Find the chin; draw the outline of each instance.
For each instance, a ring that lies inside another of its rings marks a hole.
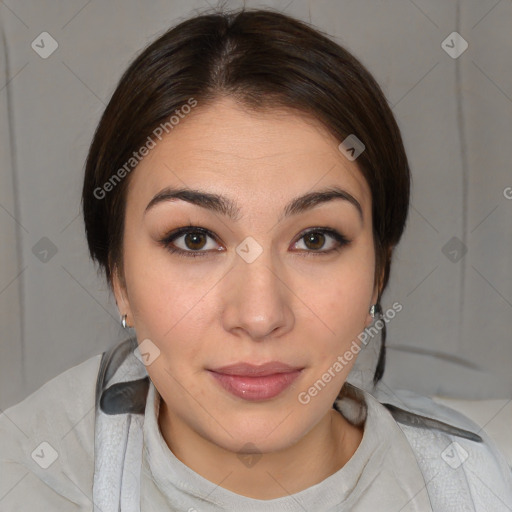
[[[294,414],[287,413],[277,415],[272,413],[266,419],[260,415],[259,420],[250,421],[246,416],[239,422],[234,418],[227,415],[223,416],[222,427],[217,428],[215,433],[211,432],[205,433],[211,442],[229,451],[237,453],[242,452],[262,453],[275,452],[287,449],[304,437],[313,426],[315,422],[310,425],[298,423]]]

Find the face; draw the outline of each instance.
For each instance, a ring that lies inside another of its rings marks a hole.
[[[314,121],[290,112],[250,113],[228,98],[201,109],[200,105],[153,148],[132,173],[127,195],[123,250],[124,282],[114,275],[114,290],[118,306],[135,330],[139,341],[159,348],[160,354],[146,367],[174,422],[214,444],[234,453],[250,441],[262,452],[282,449],[301,439],[329,412],[356,358],[334,365],[371,321],[368,310],[376,300],[370,190],[355,161],[350,163],[337,148],[339,142]],[[210,370],[241,362],[257,365],[273,361],[284,363],[300,371],[271,377],[219,377]],[[321,196],[317,201],[296,201],[299,197],[335,189],[340,195]],[[201,201],[201,195],[172,197],[174,189],[185,189],[215,196]],[[324,384],[315,394],[307,392],[320,378]],[[238,388],[238,394],[228,391],[222,383]],[[324,376],[331,369],[329,380]]]

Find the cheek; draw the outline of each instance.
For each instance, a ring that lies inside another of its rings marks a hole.
[[[325,311],[328,311],[332,319],[339,325],[344,325],[348,328],[352,325],[363,325],[370,305],[373,288],[373,275],[365,271],[360,273],[353,271],[342,274],[338,278],[334,278],[330,284],[325,305]]]
[[[322,289],[317,289],[317,295],[325,297],[325,311],[329,312],[334,318],[338,318],[344,322],[351,321],[359,322],[364,321],[369,308],[373,292],[375,259],[372,246],[360,243],[358,247],[349,253],[340,262],[323,280]]]
[[[372,251],[366,250],[354,252],[344,263],[330,273],[329,279],[323,279],[323,286],[315,288],[310,296],[317,312],[324,324],[328,326],[330,335],[325,338],[326,342],[320,349],[327,356],[331,357],[343,353],[355,341],[359,344],[358,336],[364,329],[373,293],[374,275],[374,256]]]
[[[216,281],[212,273],[199,279],[188,270],[182,269],[188,265],[173,265],[170,257],[153,256],[150,260],[147,254],[132,255],[131,260],[126,269],[127,278],[130,285],[130,303],[133,315],[137,318],[136,331],[139,343],[148,337],[159,349],[162,356],[146,369],[157,386],[161,379],[165,386],[170,386],[170,375],[176,376],[179,381],[188,381],[195,394],[202,393],[200,387],[196,389],[194,385],[196,381],[194,372],[198,371],[198,362],[202,361],[208,352],[208,343],[211,337],[206,334],[213,324],[216,309],[211,304],[213,293],[206,294]],[[153,261],[152,265],[146,265],[144,261]]]
[[[137,321],[137,334],[140,339],[147,338],[154,339],[161,343],[176,336],[176,332],[186,326],[191,336],[197,323],[191,321],[191,312],[195,311],[204,293],[204,283],[200,285],[189,278],[182,268],[172,264],[171,258],[164,250],[157,248],[141,248],[126,252],[125,265],[126,280],[129,285],[129,294],[130,308]]]

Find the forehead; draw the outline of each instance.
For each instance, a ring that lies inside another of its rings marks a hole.
[[[131,208],[144,208],[149,200],[164,187],[173,186],[200,188],[213,192],[243,198],[244,205],[253,202],[270,206],[272,202],[282,204],[287,198],[329,185],[340,186],[357,198],[364,210],[370,211],[371,195],[368,185],[356,163],[346,159],[338,149],[339,142],[316,120],[294,112],[283,110],[248,111],[231,99],[227,98],[202,108],[200,104],[155,145],[132,173],[128,194],[128,202]]]

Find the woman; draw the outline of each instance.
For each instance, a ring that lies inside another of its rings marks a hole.
[[[260,10],[198,16],[179,24],[148,47],[126,70],[99,124],[88,154],[82,198],[87,239],[92,258],[100,265],[115,296],[124,328],[134,328],[134,337],[59,376],[2,416],[2,475],[7,475],[0,510],[111,510],[386,511],[511,510],[512,479],[505,462],[486,435],[464,417],[425,398],[389,390],[380,383],[386,358],[382,347],[372,383],[349,384],[347,379],[371,327],[385,334],[385,323],[403,307],[397,303],[384,312],[380,302],[389,277],[392,252],[404,231],[409,199],[409,168],[400,132],[379,86],[358,60],[318,31],[282,14]]]

